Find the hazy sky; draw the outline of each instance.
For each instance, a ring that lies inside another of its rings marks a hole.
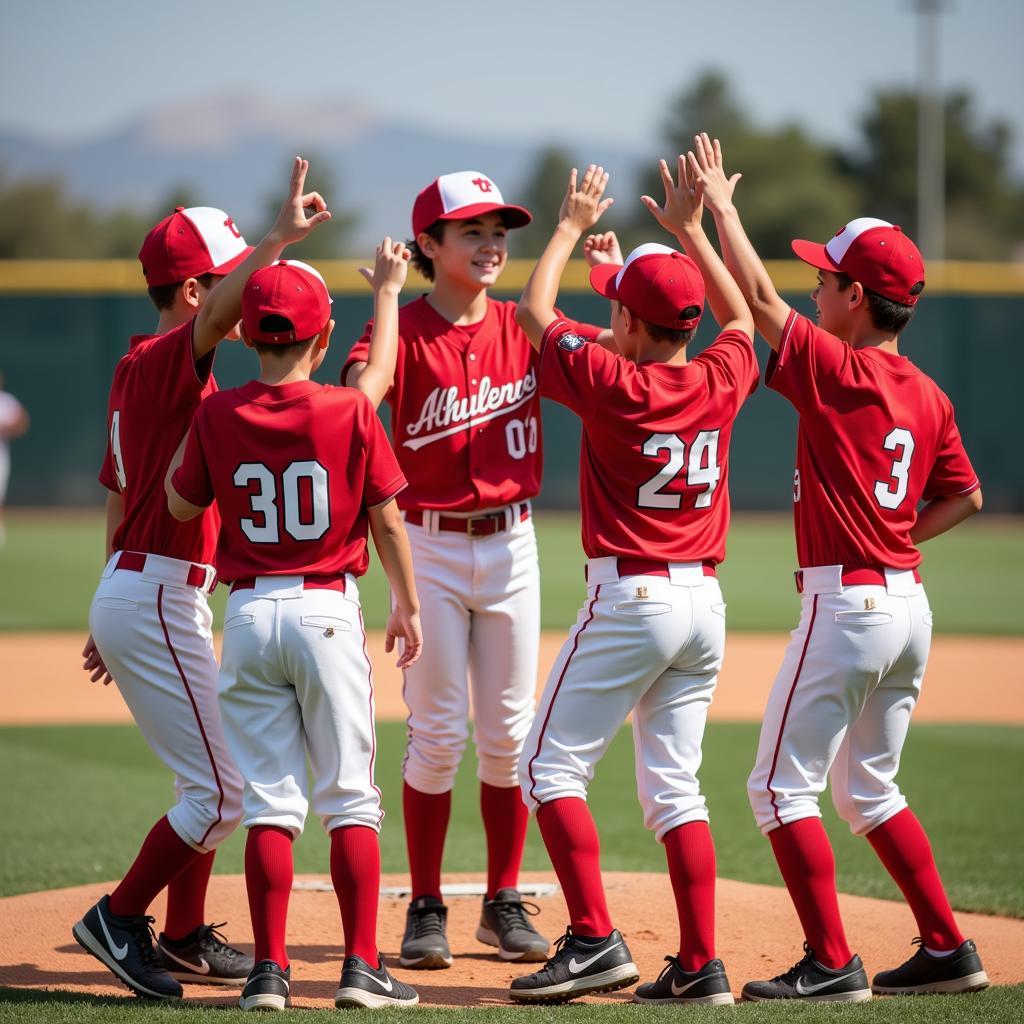
[[[164,4],[124,0],[0,0],[0,126],[26,129],[51,140],[89,137],[165,101],[247,90],[288,100],[340,97],[361,100],[381,113],[466,134],[537,140],[618,140],[647,148],[658,135],[665,100],[703,68],[725,69],[753,116],[771,122],[796,118],[829,138],[849,141],[871,89],[916,79],[914,0],[628,0],[621,2],[398,0],[276,0],[185,0]],[[944,84],[970,86],[983,114],[1003,117],[1014,126],[1016,165],[1024,171],[1024,75],[1020,53],[1024,24],[1023,0],[946,0],[941,59]]]

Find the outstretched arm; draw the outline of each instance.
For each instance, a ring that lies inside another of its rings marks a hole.
[[[517,307],[516,320],[527,335],[534,348],[539,350],[544,331],[555,318],[555,304],[562,274],[573,250],[582,235],[593,226],[612,203],[612,199],[602,199],[609,176],[601,166],[590,165],[584,174],[582,182],[577,189],[577,169],[573,168],[570,174],[566,195],[561,206],[558,223],[551,238],[530,277]]]
[[[789,305],[778,295],[763,263],[748,239],[732,200],[734,189],[742,175],[737,173],[727,178],[723,168],[721,147],[718,139],[712,141],[705,132],[695,137],[695,151],[688,152],[687,161],[694,179],[701,186],[705,205],[710,209],[714,217],[726,266],[737,284],[752,314],[757,329],[774,350],[778,350],[784,328],[791,311]]]
[[[244,262],[228,275],[212,290],[195,319],[192,340],[194,358],[197,362],[210,352],[234,327],[241,315],[241,300],[244,286],[253,272],[272,263],[279,258],[286,247],[302,240],[319,225],[329,220],[331,215],[318,192],[302,193],[309,162],[296,156],[292,169],[288,195],[271,229],[257,245]],[[305,216],[308,209],[313,211],[312,216]]]
[[[703,186],[694,176],[685,158],[681,154],[678,158],[678,182],[674,181],[666,161],[660,160],[660,170],[665,192],[665,204],[662,208],[648,195],[641,196],[643,203],[663,227],[677,238],[684,249],[697,265],[704,280],[708,302],[715,318],[722,330],[739,330],[753,340],[754,321],[750,311],[738,286],[705,234],[701,222],[703,210]]]
[[[358,270],[370,284],[374,292],[374,316],[367,361],[354,364],[349,370],[345,383],[363,392],[377,408],[393,384],[398,350],[398,297],[406,279],[410,252],[402,242],[392,242],[391,237],[385,237],[377,250],[374,269],[362,268]]]

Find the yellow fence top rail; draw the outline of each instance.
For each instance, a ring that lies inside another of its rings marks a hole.
[[[145,288],[140,266],[136,260],[0,260],[0,294],[97,294],[142,293]],[[929,264],[927,294],[1002,295],[1024,295],[1024,263],[947,261]],[[332,292],[337,295],[369,295],[369,289],[357,270],[365,261],[348,259],[315,261]],[[768,270],[779,291],[792,293],[813,290],[815,270],[798,261],[767,261]],[[496,290],[503,292],[521,291],[534,264],[532,260],[514,259],[509,261]],[[589,292],[587,268],[582,260],[570,262],[563,280],[563,292]],[[412,294],[429,286],[415,271],[411,270],[406,292]]]

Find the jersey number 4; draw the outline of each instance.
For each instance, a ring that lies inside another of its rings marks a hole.
[[[669,459],[652,478],[639,487],[637,504],[639,508],[681,509],[682,493],[663,490],[681,474],[685,466],[687,487],[704,486],[704,490],[696,496],[694,508],[709,508],[722,473],[717,460],[720,430],[699,431],[690,446],[688,461],[686,443],[676,434],[652,434],[642,445],[642,455],[658,459],[665,450],[669,453]]]
[[[890,471],[891,481],[876,481],[874,487],[874,496],[881,507],[888,509],[897,509],[907,495],[910,466],[915,447],[914,439],[910,431],[904,428],[896,427],[884,439],[883,446],[885,450],[897,453]]]
[[[330,526],[330,506],[327,470],[315,460],[292,462],[280,475],[280,488],[274,473],[262,463],[242,463],[235,472],[233,480],[236,487],[248,489],[253,517],[240,519],[240,526],[246,537],[254,544],[277,544],[280,539],[278,495],[283,495],[283,525],[286,532],[296,541],[311,541],[320,539]],[[307,497],[305,518],[303,513],[301,496],[304,489]],[[258,490],[252,491],[252,484],[258,485]]]

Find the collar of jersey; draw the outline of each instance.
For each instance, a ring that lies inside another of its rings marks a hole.
[[[420,300],[425,311],[425,315],[444,327],[443,335],[456,330],[461,332],[468,338],[474,337],[485,325],[491,318],[496,300],[488,296],[485,317],[480,321],[471,325],[457,325],[448,320],[427,301],[427,295],[423,295]]]
[[[278,385],[265,384],[257,380],[253,380],[237,389],[245,399],[252,401],[262,400],[276,402],[290,401],[302,398],[321,389],[322,385],[313,380],[299,381]]]
[[[876,347],[870,347],[862,349],[855,350],[858,355],[870,357],[877,360],[883,368],[895,374],[910,376],[917,372],[917,368],[907,356],[886,351]]]

